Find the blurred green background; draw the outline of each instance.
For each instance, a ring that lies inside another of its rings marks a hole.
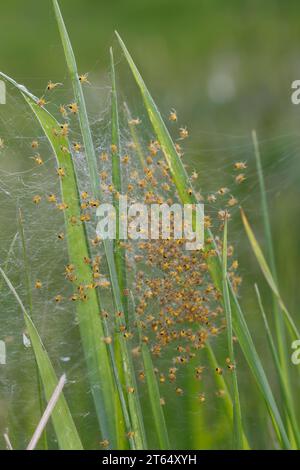
[[[227,183],[233,161],[248,160],[249,175],[247,187],[241,190],[240,198],[259,236],[262,228],[250,130],[256,129],[260,140],[270,204],[279,277],[283,296],[297,320],[300,295],[298,276],[300,259],[299,218],[300,136],[299,132],[300,108],[291,103],[291,82],[300,78],[300,30],[299,26],[300,4],[295,0],[285,2],[278,0],[185,0],[112,0],[108,1],[86,0],[61,0],[60,4],[72,41],[80,72],[89,72],[89,80],[100,89],[109,87],[109,48],[112,44],[116,50],[117,70],[124,74],[125,64],[114,37],[114,29],[118,30],[129,48],[164,116],[173,108],[177,110],[181,124],[188,126],[190,136],[185,148],[184,160],[188,167],[199,171],[199,185],[204,194]],[[42,95],[48,80],[64,82],[67,74],[61,44],[50,0],[12,0],[0,2],[0,69],[25,85],[38,96]],[[232,237],[238,248],[241,270],[244,280],[241,295],[260,353],[265,357],[266,338],[260,325],[253,293],[253,282],[261,279],[236,212],[232,226]],[[137,91],[128,72],[122,98],[134,101]],[[248,403],[250,411],[255,408],[255,396],[247,397],[248,383],[244,383],[244,403]],[[265,445],[265,437],[258,437],[257,445]]]
[[[298,76],[300,63],[299,52],[299,30],[298,23],[299,5],[297,1],[281,2],[277,0],[220,1],[188,0],[184,2],[176,0],[134,0],[92,1],[61,1],[61,7],[68,26],[81,71],[93,71],[93,79],[99,79],[108,66],[108,47],[115,43],[114,30],[118,30],[141,66],[154,95],[163,106],[176,106],[192,128],[225,132],[244,133],[255,126],[264,132],[274,132],[281,128],[288,129],[291,124],[292,107],[289,106],[290,84]],[[49,0],[35,1],[12,0],[1,4],[1,29],[0,33],[1,55],[1,67],[11,75],[36,89],[44,89],[45,79],[61,79],[65,74],[66,68],[51,4]],[[215,88],[223,88],[223,92],[214,92]],[[296,124],[292,119],[294,129]]]

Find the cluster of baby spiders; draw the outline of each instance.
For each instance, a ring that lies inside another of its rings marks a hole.
[[[127,265],[135,274],[135,280],[130,289],[134,294],[136,301],[136,311],[137,319],[130,326],[121,321],[119,329],[125,339],[134,341],[138,336],[137,331],[142,331],[142,341],[148,345],[156,361],[164,354],[171,356],[168,372],[156,368],[158,379],[162,385],[167,381],[174,385],[175,393],[180,396],[185,392],[176,382],[179,369],[186,364],[195,362],[194,376],[197,381],[202,379],[206,367],[198,364],[198,352],[204,348],[208,339],[218,337],[226,327],[222,305],[222,295],[212,284],[208,270],[208,258],[218,256],[214,248],[196,252],[188,252],[184,250],[185,239],[175,240],[171,238],[169,240],[141,241],[137,244],[121,242],[121,246],[127,251]],[[131,161],[136,160],[137,145],[134,139],[123,146],[125,150],[120,156],[121,165],[126,167],[127,175],[126,192],[128,199],[134,201],[139,197],[147,204],[172,204],[177,197],[169,167],[164,159],[159,141],[154,139],[142,146],[144,157],[142,168],[135,168]],[[75,302],[87,302],[90,289],[111,287],[101,272],[101,257],[97,256],[82,261],[90,267],[92,280],[86,283],[77,280],[76,265],[67,265],[63,276],[74,285],[74,292],[68,300]],[[211,215],[205,215],[205,227],[210,228],[217,223],[221,231],[226,219],[231,218],[230,209],[239,203],[228,187],[222,187],[206,196],[207,203],[214,204],[220,201],[224,208],[219,209],[215,221]],[[81,142],[73,142],[71,149],[67,148],[64,139],[70,135],[70,116],[78,114],[79,108],[75,102],[68,105],[61,105],[59,110],[65,121],[53,133],[57,138],[62,140],[61,151],[66,154],[82,152]],[[103,193],[111,193],[117,199],[119,194],[110,180],[110,173],[106,167],[110,163],[112,156],[121,152],[116,145],[111,145],[105,150],[100,152],[99,159],[101,166],[99,173],[99,183]],[[81,213],[80,218],[70,215],[71,225],[91,222],[93,210],[99,206],[100,202],[89,195],[87,191],[81,191]],[[237,273],[238,263],[237,259],[232,259],[228,274],[236,291],[241,283],[241,278]],[[242,184],[245,180],[246,162],[234,162],[235,184]],[[47,202],[62,211],[68,210],[67,204],[52,193],[46,196]],[[180,142],[190,136],[186,127],[180,127],[178,140],[175,145],[178,156],[183,157],[183,152]],[[32,141],[32,148],[37,151],[32,158],[38,166],[43,164],[43,159],[38,152],[38,141]],[[172,108],[169,115],[170,122],[178,123],[177,112]],[[129,126],[139,126],[141,121],[138,117],[128,119]],[[95,250],[102,242],[97,235],[90,241]],[[188,195],[194,194],[197,200],[202,201],[206,199],[189,187]],[[59,167],[56,172],[60,179],[68,176],[63,167]],[[62,84],[49,82],[46,90],[50,92]],[[227,358],[224,365],[230,372],[236,366]],[[78,78],[82,84],[89,83],[86,73]],[[40,204],[43,196],[35,195],[32,200],[36,204]],[[54,302],[59,303],[65,300],[62,294],[57,294]],[[196,182],[199,174],[194,170],[191,175],[191,181]],[[35,283],[36,289],[42,289],[43,282],[38,279]],[[145,373],[142,369],[138,374],[141,382],[145,380]],[[205,402],[205,394],[201,392],[198,397],[201,404]],[[139,347],[132,347],[132,354],[139,356]],[[47,103],[43,96],[37,104],[44,107]],[[223,367],[217,367],[215,373],[219,375],[223,374]],[[217,237],[217,247],[221,252],[223,244]],[[109,336],[103,339],[107,345],[114,340]],[[233,249],[230,245],[228,249],[228,256],[233,258]],[[64,233],[60,232],[57,236],[60,241],[65,239]],[[111,315],[103,310],[102,315],[107,319]],[[115,312],[119,319],[123,316],[122,312]],[[223,396],[224,390],[218,390],[218,396]],[[165,405],[165,399],[161,397],[161,402]],[[104,440],[103,447],[107,444]]]
[[[134,294],[136,299],[136,312],[138,319],[132,330],[137,326],[143,331],[142,341],[149,345],[154,358],[172,356],[168,374],[155,368],[161,385],[168,381],[174,384],[176,395],[182,395],[184,390],[176,385],[177,371],[184,365],[197,360],[197,352],[205,347],[207,339],[218,336],[226,327],[221,304],[221,294],[212,284],[208,271],[208,258],[216,256],[216,252],[213,248],[203,252],[189,253],[184,250],[185,240],[170,240],[142,241],[133,247],[130,243],[123,244],[128,254],[133,253],[131,258],[135,276]],[[129,173],[128,196],[135,200],[137,193],[145,204],[159,203],[173,204],[176,193],[169,168],[162,156],[161,147],[158,141],[152,140],[147,145],[142,172],[135,169]],[[238,200],[230,194],[225,209],[220,209],[216,221],[210,216],[205,216],[205,225],[208,229],[214,224],[219,224],[219,230],[223,229],[225,219],[230,219],[230,208],[238,204]],[[241,278],[237,273],[238,261],[233,259],[229,268],[229,276],[236,291],[241,283]],[[221,188],[208,197],[211,203],[218,199],[224,203],[224,197],[230,193],[229,188]],[[223,367],[217,367],[215,373],[222,376],[224,368],[232,372],[235,366],[227,357]],[[195,365],[195,378],[200,380],[205,370],[204,366]],[[234,171],[243,170],[247,168],[246,162],[235,162]],[[173,109],[170,114],[170,120],[177,123],[177,114]],[[235,177],[235,182],[239,184],[245,180],[245,174]],[[130,126],[140,124],[139,117],[129,121]],[[129,142],[128,147],[133,153],[136,148],[136,142]],[[205,402],[205,393],[199,393],[200,404]],[[192,181],[196,181],[199,175],[194,170],[191,176]],[[143,383],[145,377],[145,372],[141,370],[138,376]],[[222,252],[222,244],[217,237],[217,249]],[[233,258],[233,247],[229,246],[228,257]],[[225,394],[224,390],[218,390],[217,395],[221,397]],[[203,200],[201,194],[195,192],[196,199]],[[127,155],[123,162],[129,163],[131,157]],[[162,397],[162,405],[166,402]]]

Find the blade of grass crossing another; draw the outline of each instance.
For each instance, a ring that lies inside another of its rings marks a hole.
[[[81,84],[79,79],[76,62],[69,37],[59,7],[57,0],[53,0],[53,4],[63,46],[76,100],[79,108],[78,115],[90,176],[92,192],[93,197],[98,198],[101,196],[96,157],[85,101]],[[120,312],[125,313],[119,283],[113,248],[112,240],[104,239],[103,244],[106,258],[109,270],[110,279],[116,312]],[[134,439],[137,449],[146,448],[146,440],[142,414],[138,397],[136,393],[128,393],[128,401],[131,412],[131,420],[133,427]],[[120,341],[121,353],[125,377],[128,383],[127,390],[132,388],[136,390],[136,382],[133,368],[127,345],[122,335],[119,335]],[[120,320],[117,314],[117,326],[120,326]]]
[[[243,210],[241,208],[241,214],[246,233],[248,237],[249,241],[258,263],[265,278],[270,287],[274,294],[277,298],[280,306],[282,310],[285,315],[286,322],[290,332],[293,339],[300,339],[300,334],[298,329],[294,321],[284,303],[282,299],[275,281],[268,265],[261,249],[258,243],[253,231]]]
[[[227,225],[228,223],[226,218],[224,226],[223,247],[223,298],[225,309],[227,328],[228,348],[230,363],[233,367],[232,374],[232,389],[233,411],[233,442],[234,448],[239,449],[243,448],[243,433],[241,412],[239,394],[234,350],[232,326],[232,315],[230,299],[227,278]]]
[[[136,312],[136,308],[134,298],[131,292],[131,297],[132,313],[135,319],[139,337],[139,343],[142,355],[142,358],[150,404],[153,415],[153,419],[157,437],[160,446],[159,449],[166,450],[170,449],[170,445],[167,426],[166,423],[162,405],[159,387],[153,364],[151,354],[148,345],[142,341],[142,330],[140,320]]]
[[[0,267],[0,272],[10,290],[14,296],[24,316],[26,326],[31,342],[36,359],[43,384],[47,401],[51,399],[53,392],[57,386],[58,382],[54,369],[40,337],[16,290],[2,269]],[[55,408],[52,413],[52,420],[59,446],[61,450],[83,450],[82,444],[66,401],[62,393],[58,400]]]
[[[273,276],[275,283],[278,284],[275,260],[269,213],[264,177],[262,168],[260,152],[256,131],[252,130],[252,137],[256,162],[257,172],[259,183],[261,199],[261,204],[263,217],[264,231],[267,253],[267,258],[270,266],[270,270]],[[276,331],[277,341],[279,349],[279,356],[282,367],[284,371],[284,375],[288,386],[289,382],[288,371],[288,355],[284,327],[284,320],[278,309],[278,300],[273,291],[273,300],[274,318]]]
[[[150,120],[159,140],[162,150],[167,161],[175,184],[182,203],[188,203],[192,204],[197,202],[193,192],[191,183],[166,126],[137,68],[124,43],[117,32],[116,34],[121,47],[142,95]],[[262,365],[256,350],[235,293],[229,284],[230,300],[232,306],[233,324],[234,330],[242,349],[264,398],[273,421],[276,432],[283,447],[290,448],[290,444],[287,433]],[[222,269],[220,257],[217,257],[209,257],[208,262],[209,270],[217,288],[222,291]],[[211,245],[216,249],[216,244],[210,230],[206,230],[206,237],[212,240]]]
[[[19,232],[21,240],[22,246],[24,266],[25,276],[25,280],[27,295],[29,312],[32,319],[33,314],[32,291],[31,280],[30,265],[28,260],[26,244],[23,221],[21,210],[19,210],[18,218]],[[37,363],[36,364],[36,370],[38,390],[39,406],[40,416],[42,416],[42,411],[45,407],[45,403],[42,386],[42,382]],[[42,434],[42,440],[43,449],[46,450],[48,449],[47,436],[46,428]]]
[[[112,131],[111,145],[112,161],[112,180],[115,192],[114,195],[114,205],[116,212],[116,239],[114,245],[115,261],[122,301],[124,309],[126,321],[128,320],[128,296],[126,292],[127,288],[126,272],[125,249],[121,247],[119,220],[119,210],[118,197],[122,192],[122,180],[120,158],[121,151],[120,142],[118,106],[114,60],[112,47],[110,49],[111,71],[112,88],[111,95],[111,109]]]
[[[53,0],[53,4],[60,33],[69,72],[71,79],[75,97],[78,105],[78,115],[88,168],[89,172],[92,195],[95,198],[100,198],[101,194],[96,155],[94,147],[85,101],[82,88],[78,74],[76,61],[71,44],[57,0]],[[107,239],[103,241],[105,253],[109,269],[110,279],[116,307],[118,310],[123,312],[123,307],[115,263],[113,253],[113,241]]]
[[[269,325],[265,311],[262,302],[261,296],[257,285],[255,283],[255,290],[259,306],[260,311],[264,324],[268,340],[269,346],[271,351],[277,374],[285,406],[287,413],[288,418],[290,422],[293,434],[296,444],[297,448],[300,449],[300,433],[299,428],[293,406],[289,390],[286,386],[285,378],[283,372],[281,365],[280,360],[272,334]]]
[[[250,368],[264,399],[280,444],[283,448],[290,449],[291,447],[287,432],[272,391],[259,356],[254,345],[252,338],[238,300],[233,288],[227,276],[229,289],[232,314],[232,319],[233,329]],[[216,287],[220,290],[222,286],[222,280],[219,268],[218,258],[213,258],[209,264],[209,268],[211,276]]]
[[[36,447],[41,437],[44,433],[44,431],[58,400],[59,397],[66,383],[66,376],[67,375],[63,374],[59,381],[57,386],[54,391],[42,416],[40,421],[28,445],[26,450],[34,450]]]
[[[278,284],[274,251],[271,228],[268,206],[267,196],[263,171],[262,167],[260,151],[256,131],[252,130],[252,138],[256,163],[257,172],[259,184],[264,230],[265,242],[267,257],[270,266],[270,270],[273,276],[275,283]],[[276,336],[279,353],[279,359],[281,364],[282,376],[284,379],[284,387],[287,393],[291,386],[289,370],[289,355],[287,347],[285,326],[284,323],[284,319],[280,311],[280,309],[276,295],[272,291],[273,303],[273,314],[275,325]],[[294,408],[293,400],[291,395],[290,407]]]
[[[114,189],[114,206],[116,210],[117,227],[116,234],[116,239],[113,243],[114,249],[114,264],[112,261],[111,250],[107,250],[107,256],[108,264],[116,271],[118,283],[118,291],[115,291],[115,304],[118,312],[122,311],[125,316],[126,324],[128,321],[128,296],[127,291],[126,260],[125,250],[121,245],[119,226],[119,210],[118,197],[122,192],[122,180],[120,160],[120,155],[121,151],[120,144],[118,103],[117,96],[116,82],[114,61],[112,47],[110,50],[112,89],[111,96],[112,120],[112,138],[111,142],[112,164],[112,178]],[[115,348],[120,365],[123,365],[123,371],[119,366],[120,375],[128,393],[127,398],[132,426],[133,438],[138,449],[147,448],[146,436],[144,427],[143,416],[137,390],[134,367],[128,345],[122,334],[118,333],[115,336]],[[119,331],[122,326],[122,321],[117,314],[116,319],[117,330]],[[133,389],[134,393],[128,391]]]
[[[128,120],[132,138],[135,148],[141,163],[143,169],[146,164],[146,162],[137,130],[135,124],[130,124],[132,116],[127,103],[124,103],[125,110]],[[224,391],[225,395],[223,399],[224,408],[230,419],[233,419],[232,406],[232,401],[225,381],[223,375],[219,375],[215,374],[215,380],[219,389]],[[215,370],[218,366],[214,353],[210,345],[207,342],[206,348],[209,360],[212,366],[212,370]],[[246,436],[243,432],[243,445],[244,449],[250,449],[249,444]]]
[[[128,315],[127,296],[125,295],[126,283],[125,249],[121,247],[120,238],[119,216],[120,217],[118,200],[121,193],[122,195],[122,180],[120,164],[120,154],[121,150],[120,145],[119,122],[115,72],[113,53],[112,47],[110,50],[111,72],[111,81],[112,85],[111,94],[111,147],[112,169],[112,181],[114,189],[113,199],[116,216],[116,240],[114,240],[114,254],[115,262],[122,302],[124,307],[125,318],[126,324],[128,321]],[[123,388],[125,387],[126,380],[125,380],[122,360],[122,356],[118,334],[116,334],[114,343],[115,353],[115,357],[117,362],[118,372]],[[124,431],[124,424],[120,415],[122,412],[117,402],[116,406],[117,410],[118,429],[117,427],[119,444],[120,448],[126,446],[126,434]]]
[[[233,403],[230,397],[231,397],[228,387],[224,379],[223,375],[215,374],[215,381],[219,390],[225,392],[225,397],[223,397],[224,409],[229,419],[233,421]],[[219,366],[215,355],[213,350],[211,346],[206,345],[207,356],[212,368],[212,370],[216,370]],[[245,432],[243,432],[243,450],[250,450],[250,446]]]
[[[152,361],[151,354],[147,345],[143,343],[141,346],[142,357],[145,373],[149,398],[157,435],[159,444],[161,450],[166,450],[170,449],[170,446],[167,428],[165,419],[161,403],[161,398],[156,376],[154,370]]]
[[[131,356],[128,347],[128,343],[124,336],[124,334],[120,332],[120,328],[123,326],[122,321],[122,317],[124,313],[120,297],[114,299],[117,312],[122,312],[122,316],[115,315],[116,327],[116,333],[115,338],[118,342],[118,346],[120,349],[120,353],[122,360],[123,367],[126,384],[127,399],[130,413],[131,424],[132,424],[133,439],[135,443],[136,449],[147,449],[147,443],[141,407],[137,391],[137,385]],[[114,255],[112,250],[108,250],[106,254],[108,258],[108,264],[113,265],[114,261]],[[128,391],[134,389],[133,393]]]

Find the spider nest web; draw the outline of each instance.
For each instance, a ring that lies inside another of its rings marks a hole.
[[[76,318],[76,302],[72,301],[74,286],[66,277],[68,255],[64,232],[64,215],[54,155],[46,138],[21,97],[8,87],[7,105],[0,108],[0,147],[1,264],[28,309],[29,299],[18,217],[21,211],[30,271],[30,295],[32,299],[32,317],[58,374],[67,373],[66,395],[75,420],[85,432],[86,447],[97,447],[96,426]],[[188,252],[175,240],[146,241],[142,240],[125,242],[129,305],[129,328],[128,339],[131,343],[143,404],[147,410],[144,394],[144,374],[138,348],[137,320],[142,328],[143,339],[151,349],[167,417],[172,421],[171,431],[175,436],[184,421],[191,422],[190,429],[204,427],[199,418],[199,407],[206,406],[209,417],[218,416],[222,391],[216,389],[205,349],[207,339],[218,350],[221,368],[226,375],[226,353],[225,322],[219,294],[212,284],[207,271],[207,260],[203,252]],[[198,200],[205,203],[206,224],[210,225],[221,246],[224,212],[228,211],[232,221],[229,226],[230,238],[236,243],[229,248],[231,276],[238,290],[244,270],[238,272],[237,251],[243,255],[244,245],[239,216],[239,205],[246,206],[250,215],[257,212],[257,180],[251,137],[192,131],[192,138],[174,110],[165,116],[179,151],[196,188]],[[26,443],[38,420],[37,410],[38,384],[33,354],[20,310],[1,279],[0,297],[1,339],[6,344],[6,365],[0,365],[0,432],[13,427],[20,448]],[[120,149],[123,186],[129,202],[179,202],[176,191],[156,138],[140,101],[134,98],[130,116],[120,97],[119,101],[120,115]],[[60,122],[68,123],[73,146],[72,157],[74,161],[85,223],[88,237],[91,242],[91,260],[99,265],[99,286],[103,309],[107,314],[110,327],[114,327],[114,311],[107,267],[102,245],[96,236],[96,210],[89,205],[91,190],[86,162],[76,115],[72,115],[66,105],[66,115],[62,114],[61,103],[72,103],[69,89],[58,87],[46,96],[47,106]],[[99,183],[102,187],[103,202],[112,202],[110,92],[109,87],[102,87],[104,98],[89,115],[99,166]],[[279,188],[288,188],[299,151],[299,135],[289,135],[262,142],[261,151],[272,155],[265,164],[266,182],[272,196],[276,196]],[[88,99],[94,103],[99,94],[99,87],[87,85]],[[138,134],[138,144],[133,138]]]

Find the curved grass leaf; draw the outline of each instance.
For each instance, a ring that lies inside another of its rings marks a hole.
[[[296,339],[300,339],[300,334],[296,325],[284,303],[281,297],[276,283],[266,261],[262,251],[252,230],[245,214],[241,208],[241,214],[243,223],[250,243],[258,263],[265,278],[270,287],[274,294],[277,298],[280,306],[285,315],[286,320],[289,328],[292,334]]]
[[[168,163],[172,176],[182,203],[190,203],[192,204],[197,202],[193,192],[191,183],[183,164],[176,150],[174,143],[154,101],[149,92],[133,60],[120,36],[116,33],[120,44],[135,79],[140,90],[152,125],[156,133],[165,157]],[[236,296],[228,279],[228,281],[233,319],[233,327],[247,361],[255,378],[264,398],[273,421],[276,432],[283,447],[290,448],[290,444],[284,424],[281,417],[269,383],[251,337],[242,311]],[[216,287],[220,290],[222,289],[222,269],[220,257],[208,257],[209,270]],[[212,240],[211,244],[215,249],[217,248],[211,231],[207,229],[205,237]]]
[[[263,171],[262,167],[260,151],[256,131],[252,130],[252,136],[257,172],[259,184],[262,213],[262,217],[264,228],[264,233],[267,258],[275,283],[278,284],[277,272],[276,267],[270,220],[268,206],[267,196]],[[292,395],[289,394],[288,390],[291,389],[291,381],[289,365],[289,361],[290,361],[285,328],[285,321],[279,306],[277,296],[272,291],[273,309],[273,313],[277,343],[279,360],[281,365],[282,374],[281,374],[284,381],[283,385],[285,390],[284,392],[282,388],[282,397],[288,394],[290,398],[288,406],[295,411],[293,399]]]
[[[150,120],[159,140],[161,147],[170,168],[171,174],[176,176],[176,188],[183,203],[193,203],[193,199],[190,195],[188,190],[190,187],[190,181],[185,169],[177,153],[174,143],[156,105],[149,92],[123,41],[117,32],[116,33],[117,37],[136,81],[140,89]]]
[[[18,294],[3,270],[0,267],[0,272],[20,307],[24,316],[26,326],[31,342],[43,384],[47,401],[49,401],[57,385],[58,381],[53,367],[39,335]],[[66,401],[62,393],[61,394],[52,413],[52,421],[58,441],[61,450],[83,450],[82,444]]]
[[[262,316],[268,340],[269,345],[272,355],[280,385],[284,402],[288,417],[290,421],[293,434],[296,444],[298,449],[300,449],[300,433],[299,428],[294,410],[292,401],[291,396],[289,390],[286,386],[285,378],[283,372],[280,362],[280,358],[277,352],[275,344],[267,318],[262,302],[261,296],[257,285],[255,283],[255,290],[260,310],[261,316]]]

